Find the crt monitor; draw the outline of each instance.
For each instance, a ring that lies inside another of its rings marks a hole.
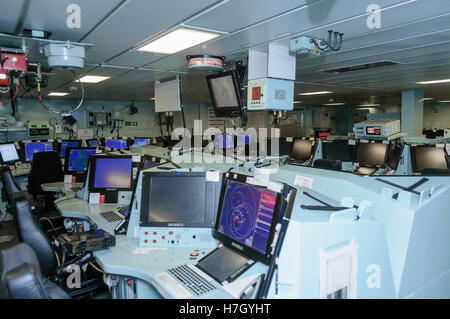
[[[33,142],[29,143],[25,143],[24,145],[25,151],[25,157],[27,162],[31,161],[34,153],[38,152],[53,151],[53,143],[51,142]]]
[[[19,161],[19,156],[16,148],[14,143],[2,143],[4,144],[0,144],[0,152],[1,160],[3,164],[12,163]]]
[[[371,167],[386,167],[387,163],[387,159],[389,154],[389,144],[381,143],[358,143],[356,150],[355,163],[359,163],[360,166]]]
[[[434,146],[416,146],[411,148],[411,160],[412,168],[413,172],[421,172],[425,169],[448,169],[447,156],[446,152],[444,148],[437,148]]]
[[[150,144],[150,139],[148,138],[134,138],[134,145],[137,147],[144,145],[146,145]]]
[[[80,147],[82,142],[81,140],[62,140],[61,144],[60,145],[60,157],[65,157],[66,153],[66,149],[69,147]]]
[[[240,90],[235,71],[229,71],[207,76],[206,78],[216,116],[237,117],[242,115],[242,109],[243,105]]]
[[[91,156],[91,167],[89,175],[89,192],[116,191],[131,191],[132,189],[133,170],[132,165],[132,157],[127,155],[110,155],[106,156]]]
[[[141,216],[141,226],[154,227],[181,227],[214,228],[215,220],[221,186],[219,174],[219,181],[207,181],[206,176],[206,172],[143,172],[142,183]]]
[[[96,153],[96,148],[94,147],[88,148],[90,147],[77,147],[73,148],[69,146],[66,150],[65,162],[64,164],[65,168],[65,172],[86,172],[87,170],[90,156]]]
[[[254,260],[260,261],[267,264],[270,259],[270,246],[272,242],[279,213],[280,194],[275,191],[264,187],[246,183],[244,178],[239,179],[226,178],[224,187],[222,191],[219,212],[217,216],[216,225],[214,231],[214,237],[218,240],[223,242],[224,246],[228,247],[232,249],[237,249],[246,256]]]
[[[125,139],[105,139],[105,147],[107,147],[121,150],[129,148],[128,147],[127,140]]]
[[[334,160],[339,160],[343,162],[353,162],[355,157],[355,145],[351,145],[348,141],[336,141],[328,142],[322,141],[322,155],[323,159]]]
[[[90,147],[97,147],[99,146],[99,142],[98,139],[89,139],[85,142],[87,142],[87,146]]]
[[[293,159],[300,160],[307,160],[310,158],[313,148],[313,144],[311,140],[295,139],[292,144],[291,156]]]

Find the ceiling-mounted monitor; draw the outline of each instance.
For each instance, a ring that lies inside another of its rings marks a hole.
[[[216,117],[238,117],[243,115],[243,104],[240,89],[235,71],[231,70],[232,71],[223,72],[218,74],[210,75],[206,77]]]

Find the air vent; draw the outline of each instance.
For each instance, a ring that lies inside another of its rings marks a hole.
[[[340,68],[324,70],[319,71],[322,72],[335,74],[338,74],[353,71],[365,70],[370,69],[381,67],[392,66],[392,65],[403,64],[399,62],[389,61],[378,61],[380,62],[375,62],[371,63],[356,65]]]

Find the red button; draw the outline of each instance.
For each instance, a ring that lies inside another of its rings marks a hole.
[[[144,243],[147,243],[149,241],[145,240],[144,239]]]
[[[156,243],[156,240],[153,240],[153,243]]]
[[[165,236],[162,236],[162,239],[165,239]]]
[[[153,235],[156,235],[158,233],[154,232],[153,231]]]
[[[145,235],[148,235],[148,232],[145,232]]]
[[[172,235],[173,234],[172,230],[170,233],[169,231],[169,235]]]
[[[127,280],[127,285],[130,286],[132,282],[131,280]]]

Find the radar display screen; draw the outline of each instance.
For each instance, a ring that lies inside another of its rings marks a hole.
[[[271,231],[277,197],[277,192],[252,185],[229,180],[226,187],[220,218],[218,231],[226,236],[231,238],[262,253],[266,252],[267,247]]]
[[[80,149],[77,148],[73,149],[69,149],[68,166],[68,171],[73,172],[82,172],[86,171],[88,166],[89,160],[89,156],[94,154],[96,153],[96,149]]]

